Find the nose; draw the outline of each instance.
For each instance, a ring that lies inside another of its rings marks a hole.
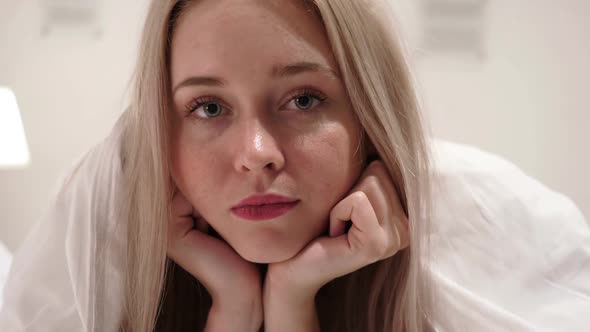
[[[241,125],[236,137],[236,145],[235,162],[234,167],[239,172],[258,172],[267,170],[276,171],[283,168],[285,161],[278,137],[273,136],[271,132],[256,118],[250,121],[246,121]]]

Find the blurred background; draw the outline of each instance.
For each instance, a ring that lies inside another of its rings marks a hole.
[[[590,216],[590,155],[587,148],[590,119],[587,100],[590,71],[590,45],[587,34],[590,30],[590,0],[551,0],[391,0],[410,60],[425,113],[435,136],[452,141],[473,145],[506,158],[551,188],[572,198],[586,216]],[[0,193],[0,242],[13,252],[46,208],[58,179],[74,160],[107,135],[118,117],[127,105],[129,86],[148,0],[18,0],[0,0],[0,155]]]

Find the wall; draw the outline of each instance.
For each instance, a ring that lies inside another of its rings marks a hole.
[[[125,106],[127,99],[127,86],[133,70],[139,34],[146,10],[147,0],[101,1],[102,38],[96,39],[94,29],[80,28],[73,25],[59,25],[45,37],[41,37],[41,18],[40,1],[5,1],[0,3],[0,84],[13,89],[17,97],[26,133],[32,160],[28,168],[20,170],[0,170],[0,239],[13,251],[48,204],[49,196],[58,178],[75,159],[106,135]]]
[[[414,0],[396,0],[394,8],[406,39],[408,53],[412,55],[412,63],[426,112],[429,116],[433,132],[439,137],[454,141],[475,145],[498,154],[514,162],[526,172],[556,190],[564,193],[574,200],[588,219],[590,211],[590,155],[588,127],[590,123],[590,111],[587,100],[590,71],[590,45],[587,34],[590,30],[590,1],[572,0],[558,2],[546,0],[532,1],[488,1],[485,37],[487,53],[483,60],[468,56],[428,54],[420,42],[421,15]]]

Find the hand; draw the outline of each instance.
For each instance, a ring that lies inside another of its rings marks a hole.
[[[228,317],[243,327],[248,324],[242,320],[238,322],[241,318],[252,320],[253,329],[256,330],[262,324],[262,306],[260,273],[256,265],[243,259],[224,241],[207,234],[209,226],[205,220],[201,218],[181,192],[176,187],[171,204],[173,216],[169,223],[167,252],[169,257],[203,284],[211,295],[213,303],[207,324],[208,330],[211,324],[229,326]],[[216,315],[215,323],[211,322],[212,314]]]
[[[349,194],[330,211],[329,236],[320,237],[309,244],[292,259],[269,266],[265,284],[270,283],[274,290],[291,298],[300,303],[310,303],[309,298],[313,299],[320,288],[331,280],[350,273],[372,263],[392,256],[409,245],[409,234],[408,219],[404,212],[391,179],[385,166],[380,160],[370,163]],[[272,295],[265,289],[265,302]],[[346,225],[351,222],[353,223],[346,234]]]

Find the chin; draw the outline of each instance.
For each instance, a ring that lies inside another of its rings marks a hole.
[[[237,250],[238,254],[244,259],[248,261],[253,263],[264,264],[276,263],[288,260],[294,257],[298,253],[301,248],[296,248],[292,249],[286,248],[267,248],[259,246],[260,247],[255,247],[243,248],[243,250]]]

